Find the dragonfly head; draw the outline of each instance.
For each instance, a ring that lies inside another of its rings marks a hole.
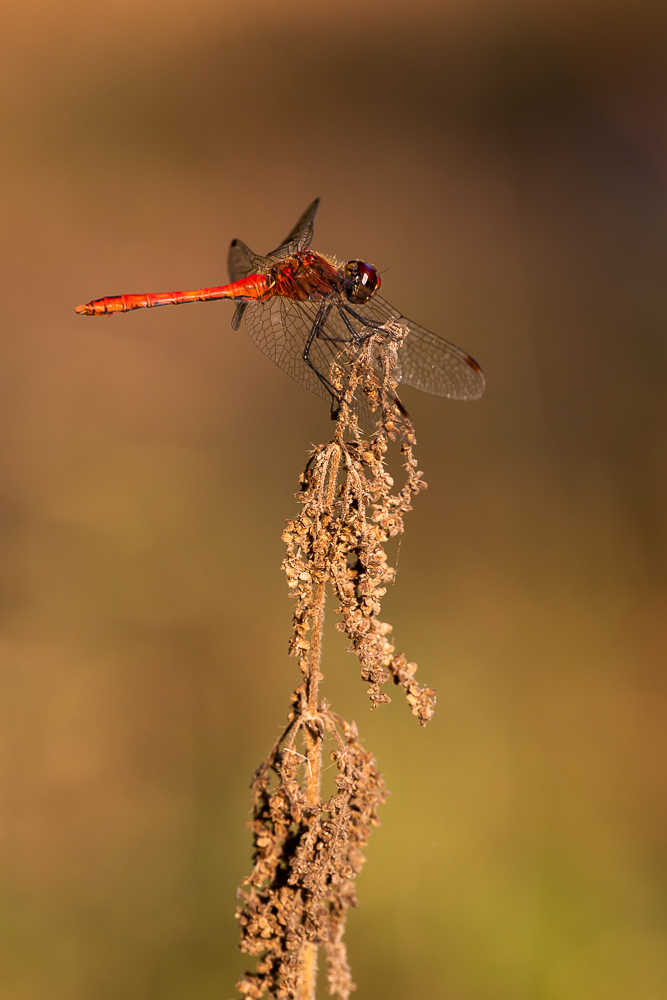
[[[380,287],[381,281],[376,269],[372,265],[360,260],[353,260],[348,262],[345,268],[346,284],[346,294],[349,301],[358,304],[366,303]]]

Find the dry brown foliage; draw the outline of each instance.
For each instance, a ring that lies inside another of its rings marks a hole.
[[[322,947],[327,957],[329,993],[346,1000],[354,987],[342,939],[348,907],[357,905],[353,882],[365,861],[361,852],[387,793],[371,755],[359,743],[356,727],[335,714],[324,699],[318,700],[319,671],[327,584],[337,599],[341,618],[336,627],[349,637],[374,707],[391,699],[381,688],[389,679],[403,688],[412,711],[422,726],[434,715],[435,692],[415,681],[416,664],[408,662],[389,641],[392,626],[379,620],[381,599],[394,576],[383,545],[403,530],[403,515],[411,509],[411,497],[426,487],[413,456],[414,432],[409,418],[396,395],[397,350],[409,330],[392,321],[359,346],[343,348],[329,375],[341,398],[334,439],[314,448],[300,482],[301,513],[288,524],[283,536],[288,548],[283,566],[296,606],[289,652],[298,657],[303,680],[292,695],[287,727],[253,778],[254,869],[240,890],[241,950],[258,958],[256,972],[247,972],[236,988],[249,1000],[258,1000],[266,993],[278,1000],[314,1000],[317,948]],[[337,774],[335,794],[321,802],[320,777],[323,746],[328,740]],[[383,462],[390,443],[399,443],[406,475],[403,487],[397,492]],[[356,413],[368,414],[375,428],[368,439],[362,436]]]

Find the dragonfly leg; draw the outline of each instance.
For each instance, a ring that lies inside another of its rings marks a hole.
[[[339,309],[341,316],[350,330],[351,328],[356,340],[365,340],[374,332],[383,328],[383,324],[375,323],[369,320],[358,313],[347,304],[341,303]],[[349,321],[343,314],[343,310],[348,313],[360,322],[364,327],[368,328],[370,332],[363,335],[354,330]]]
[[[362,335],[355,329],[346,315],[344,309],[346,308],[341,303],[337,303],[337,306],[339,314],[344,323],[350,332],[352,340],[358,344],[362,342],[367,337]],[[341,342],[347,342],[346,340]]]
[[[310,351],[313,341],[319,334],[324,325],[332,307],[332,303],[323,300],[307,339],[302,356],[303,360],[313,371],[332,397],[332,420],[336,417],[341,401],[339,396],[331,382],[322,374],[310,359]]]
[[[361,343],[367,340],[377,331],[382,329],[384,325],[370,322],[345,303],[340,303],[338,307],[341,317],[357,341]],[[361,323],[369,332],[363,334],[355,330],[347,317],[345,316],[344,311],[347,312]],[[407,419],[410,419],[410,415],[395,392],[393,392],[391,396],[393,402]]]

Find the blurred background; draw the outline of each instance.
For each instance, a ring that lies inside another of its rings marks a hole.
[[[667,14],[650,0],[433,0],[271,4],[263,0],[4,0],[1,51],[2,358],[0,399],[1,925],[0,994],[7,1000],[227,1000],[248,961],[238,951],[234,890],[250,867],[249,780],[284,722],[298,670],[286,654],[291,608],[280,567],[283,528],[309,447],[332,433],[327,405],[292,382],[229,324],[233,308],[225,302],[140,312],[106,321],[76,317],[74,305],[106,294],[197,287],[225,282],[227,246],[237,236],[264,254],[281,240],[313,197],[322,196],[313,249],[370,260],[383,272],[383,293],[405,313],[470,351],[485,368],[489,389],[480,403],[461,405],[405,391],[429,488],[407,519],[396,582],[384,603],[398,645],[440,695],[436,719],[422,732],[400,697],[374,714],[331,614],[325,648],[325,692],[342,715],[356,720],[393,793],[370,843],[347,938],[359,996],[398,1000],[662,1000],[667,994],[665,815],[667,384]]]

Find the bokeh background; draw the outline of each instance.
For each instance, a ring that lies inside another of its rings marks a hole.
[[[222,303],[141,312],[103,322],[74,316],[74,305],[100,295],[222,283],[229,240],[238,235],[262,253],[276,245],[315,195],[322,196],[314,249],[372,261],[383,271],[384,293],[406,313],[469,350],[485,367],[489,391],[477,404],[450,404],[405,390],[429,487],[408,519],[396,581],[384,605],[398,643],[440,695],[436,719],[421,732],[400,697],[373,715],[342,637],[330,630],[326,640],[325,691],[374,752],[393,794],[369,845],[347,940],[361,998],[463,1000],[662,1000],[667,994],[665,863],[665,733],[667,413],[667,16],[650,0],[430,0],[271,4],[263,0],[4,0],[1,39],[2,358],[0,399],[2,880],[0,994],[8,1000],[226,1000],[247,963],[237,950],[234,890],[250,866],[249,779],[281,727],[298,670],[286,654],[291,608],[280,569],[282,530],[310,444],[331,434],[327,406],[289,380],[230,325],[232,306]]]

